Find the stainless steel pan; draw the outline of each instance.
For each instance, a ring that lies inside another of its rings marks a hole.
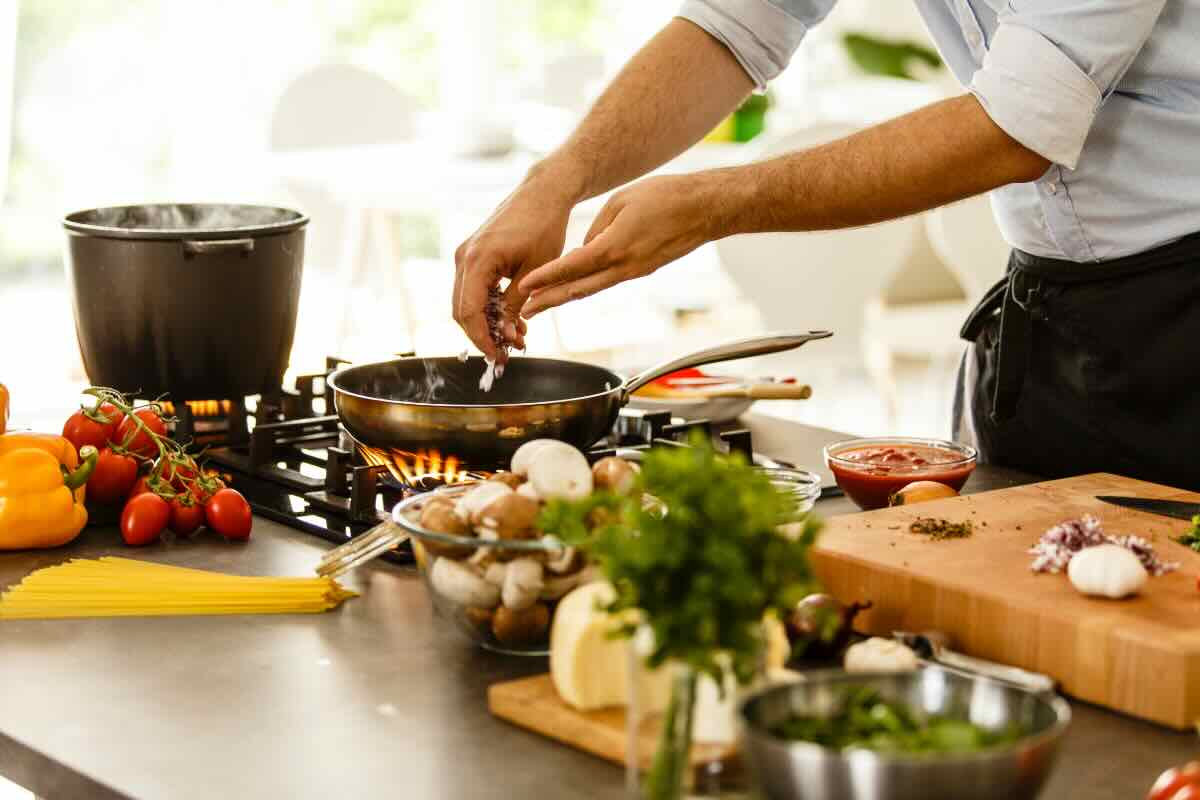
[[[556,438],[585,449],[610,431],[620,410],[633,392],[653,380],[681,369],[794,349],[809,341],[833,336],[829,331],[767,335],[720,346],[676,358],[626,379],[605,368],[567,360],[517,357],[510,360],[502,377],[488,394],[477,388],[484,366],[482,358],[407,358],[342,368],[329,378],[340,420],[354,438],[367,446],[408,450],[432,449],[481,462],[502,463],[522,444],[536,438]]]

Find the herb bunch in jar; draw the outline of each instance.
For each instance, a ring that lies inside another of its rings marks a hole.
[[[645,455],[634,493],[623,497],[595,495],[578,503],[555,502],[545,510],[541,529],[553,531],[588,551],[615,589],[615,599],[605,610],[616,615],[635,609],[634,616],[653,633],[653,646],[645,661],[651,669],[669,663],[677,671],[656,754],[641,788],[647,800],[667,800],[684,796],[698,676],[709,676],[721,688],[730,673],[743,685],[751,679],[761,663],[765,645],[761,620],[770,610],[782,615],[814,587],[808,556],[820,525],[812,515],[785,535],[779,529],[792,510],[791,501],[739,455],[718,455],[705,437],[697,437],[690,448],[656,448]],[[584,520],[602,505],[609,522],[587,534]],[[631,637],[639,626],[631,622],[618,632]],[[644,503],[643,492],[662,503]]]

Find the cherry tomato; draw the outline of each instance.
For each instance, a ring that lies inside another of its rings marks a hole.
[[[225,488],[218,491],[209,498],[204,506],[206,522],[209,528],[229,539],[245,540],[249,538],[252,525],[252,512],[248,503],[240,493],[232,489]]]
[[[141,494],[151,492],[148,486],[149,475],[142,475],[137,479],[127,496],[127,500]]]
[[[117,428],[114,443],[122,446],[131,452],[147,458],[157,455],[159,451],[158,447],[151,437],[132,420],[127,418],[123,420]],[[167,438],[166,426],[159,414],[152,408],[143,408],[133,412],[148,429],[158,436]]]
[[[62,435],[74,444],[77,451],[87,445],[95,446],[98,450],[107,446],[117,427],[124,418],[124,414],[109,402],[101,405],[99,413],[106,418],[107,422],[102,422],[92,419],[81,409],[70,416],[64,425]]]
[[[1193,800],[1200,796],[1200,762],[1194,761],[1179,767],[1168,769],[1161,774],[1148,792],[1146,800]],[[1191,793],[1186,793],[1188,789],[1196,789]]]
[[[98,503],[109,505],[119,503],[127,497],[138,479],[138,462],[129,455],[116,453],[106,447],[99,451],[96,465],[87,483],[87,498]]]
[[[148,544],[156,540],[166,527],[170,517],[170,504],[160,496],[152,493],[145,493],[130,499],[126,504],[121,514],[120,523],[122,537],[126,544],[136,546]]]
[[[186,505],[178,496],[170,502],[170,513],[169,526],[172,531],[180,535],[189,535],[193,533],[205,522],[205,507],[190,498]]]

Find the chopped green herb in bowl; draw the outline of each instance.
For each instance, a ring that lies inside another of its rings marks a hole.
[[[794,715],[780,721],[770,728],[771,733],[783,739],[809,742],[837,750],[860,748],[895,754],[957,754],[972,753],[1013,743],[1027,734],[1022,726],[1013,722],[999,730],[990,730],[964,720],[935,716],[921,719],[903,704],[885,700],[876,689],[864,686],[846,687],[845,703],[836,714],[826,717]]]

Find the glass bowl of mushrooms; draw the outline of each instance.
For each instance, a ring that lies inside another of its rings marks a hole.
[[[625,492],[632,491],[637,466],[613,456],[590,465],[581,451],[557,440],[536,440],[523,446],[513,457],[510,471],[498,472],[486,481],[453,485],[407,499],[394,508],[393,520],[411,535],[418,568],[431,595],[435,611],[481,647],[505,654],[548,655],[550,630],[557,604],[569,591],[598,577],[582,553],[537,526],[543,504],[554,498],[579,500],[598,490]]]

